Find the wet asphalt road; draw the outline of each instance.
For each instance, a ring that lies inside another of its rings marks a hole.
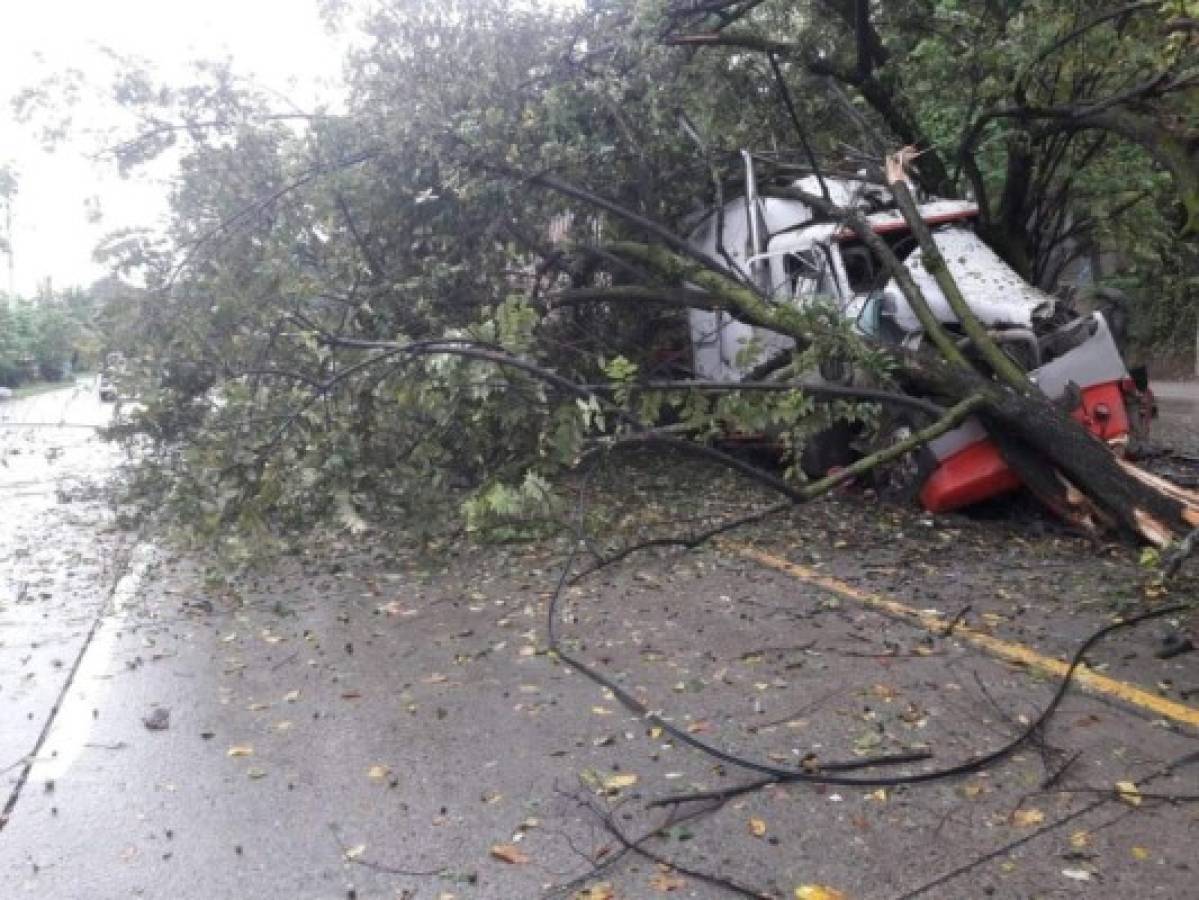
[[[671,742],[544,651],[545,606],[561,547],[491,548],[433,561],[413,547],[337,537],[231,582],[213,578],[210,559],[165,550],[117,528],[99,487],[120,456],[84,428],[9,428],[0,433],[0,768],[11,815],[0,834],[0,898],[534,898],[574,881],[619,852],[596,809],[631,835],[663,821],[641,801],[660,795],[739,784],[744,774]],[[920,897],[1197,897],[1194,848],[1199,826],[1194,806],[1106,801],[1085,790],[1135,779],[1145,791],[1199,793],[1194,765],[1167,777],[1162,767],[1199,749],[1194,732],[1073,692],[1046,734],[1047,749],[1026,748],[1004,763],[963,779],[910,789],[776,787],[746,796],[649,844],[652,851],[772,896],[791,898],[799,885],[829,885],[857,898],[894,898],[945,877]],[[1009,738],[1052,692],[1053,683],[867,610],[855,609],[722,550],[644,558],[570,590],[563,622],[570,647],[695,735],[758,760],[794,764],[808,750],[827,760],[929,745],[940,764],[958,761]],[[951,611],[973,604],[968,622],[1060,657],[1100,623],[1137,573],[1133,554],[1099,556],[1077,539],[1026,540],[1015,526],[882,514],[866,528],[832,505],[804,513],[804,533],[775,543],[772,551],[921,607]],[[729,890],[630,857],[557,895],[584,898],[726,897]],[[1132,636],[1095,651],[1093,665],[1185,700],[1199,685],[1193,656],[1154,661],[1147,636]],[[0,405],[0,421],[99,423],[109,414],[89,390]],[[1162,397],[1173,428],[1199,410],[1185,395]],[[1080,793],[1041,792],[1051,774]]]
[[[121,566],[120,542],[105,534],[111,516],[99,490],[115,460],[114,450],[96,437],[95,427],[106,422],[112,410],[99,402],[93,379],[73,388],[0,404],[0,768],[8,785],[23,774],[22,760],[37,743],[59,700],[90,629],[108,600],[110,586]]]
[[[1153,389],[1159,408],[1159,418],[1154,427],[1154,440],[1169,446],[1177,452],[1183,453],[1199,458],[1199,381],[1184,382],[1154,382]]]

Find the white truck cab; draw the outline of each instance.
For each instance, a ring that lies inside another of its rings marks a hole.
[[[708,214],[689,235],[692,244],[714,258],[728,260],[764,288],[775,301],[801,305],[815,301],[832,304],[862,332],[886,342],[918,346],[923,330],[901,291],[884,273],[854,232],[840,223],[813,218],[811,209],[801,201],[769,197],[750,200],[742,196],[726,204],[718,236],[716,215]],[[1015,344],[1018,357],[1033,368],[1041,361],[1035,333],[1052,320],[1057,299],[1023,281],[969,227],[979,211],[973,203],[937,199],[920,207],[951,272],[979,317],[999,342]],[[697,310],[689,314],[695,377],[718,380],[738,380],[762,361],[792,345],[788,338],[737,322],[724,313]],[[880,201],[880,188],[860,182],[826,179],[832,203],[862,209],[873,230],[887,240],[911,271],[938,319],[951,328],[958,324],[949,304],[926,269],[905,221],[897,210],[868,211]],[[799,180],[794,186],[814,194],[820,190],[814,177]],[[753,232],[758,232],[761,251],[755,252]]]
[[[1125,366],[1106,321],[1098,312],[1073,321],[1057,313],[1057,299],[1027,283],[981,240],[970,227],[978,208],[970,202],[936,199],[920,204],[920,211],[967,302],[997,342],[1029,372],[1029,378],[1054,399],[1063,396],[1075,385],[1082,396],[1072,414],[1120,453],[1129,440],[1130,412],[1146,405]],[[800,200],[757,196],[751,158],[745,153],[749,192],[726,203],[721,216],[711,211],[696,224],[688,237],[693,246],[747,276],[777,304],[832,304],[860,333],[883,343],[916,349],[925,333],[906,299],[851,228],[818,216]],[[972,419],[928,446],[935,463],[919,494],[924,505],[935,512],[957,508],[1019,486],[979,421]],[[956,316],[930,274],[908,226],[884,187],[859,180],[809,177],[793,182],[796,188],[815,195],[826,189],[832,204],[857,209],[909,269],[938,320],[952,333],[962,334]],[[689,315],[693,375],[702,380],[739,381],[794,346],[791,338],[743,323],[720,311],[690,310]],[[802,382],[853,381],[855,372],[845,366],[833,373],[808,372]]]

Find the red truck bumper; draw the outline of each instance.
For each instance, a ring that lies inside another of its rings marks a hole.
[[[921,488],[920,501],[927,510],[938,513],[951,511],[1016,490],[1022,485],[1019,477],[1007,466],[994,442],[987,437],[968,445],[942,460]],[[1118,453],[1122,453],[1130,432],[1128,408],[1137,402],[1136,388],[1126,379],[1094,385],[1081,391],[1081,404],[1071,415],[1092,433],[1109,444]]]

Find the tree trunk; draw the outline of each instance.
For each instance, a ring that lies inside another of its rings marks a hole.
[[[1177,540],[1199,525],[1199,494],[1163,484],[1118,458],[1109,447],[1042,394],[1019,394],[975,373],[926,357],[909,356],[903,363],[900,378],[914,393],[951,398],[980,395],[984,402],[979,414],[1007,461],[1042,501],[1077,525],[1096,528],[1115,521],[1160,547]],[[1061,474],[1055,479],[1046,473],[1050,470]]]

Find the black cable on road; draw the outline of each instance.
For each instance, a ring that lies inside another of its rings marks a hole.
[[[1099,628],[1078,646],[1050,701],[1019,735],[999,747],[950,766],[902,775],[845,775],[847,771],[917,762],[932,756],[928,751],[916,751],[853,761],[826,763],[811,769],[790,769],[763,763],[734,754],[699,739],[667,721],[614,681],[564,649],[560,643],[557,625],[557,610],[583,541],[585,491],[595,470],[594,464],[580,483],[575,538],[548,605],[547,616],[548,649],[566,664],[611,693],[624,706],[676,740],[726,764],[768,776],[759,782],[729,789],[736,794],[772,783],[804,783],[877,788],[924,783],[966,776],[1004,760],[1032,740],[1057,709],[1069,688],[1073,674],[1089,650],[1112,633],[1188,609],[1187,604],[1175,604],[1147,611]],[[654,805],[721,798],[722,791],[700,794],[674,796],[655,801]],[[603,566],[588,569],[591,575]]]

